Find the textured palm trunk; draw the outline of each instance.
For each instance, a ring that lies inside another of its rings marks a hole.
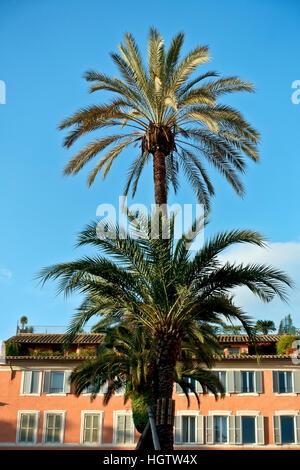
[[[154,177],[155,199],[155,204],[161,206],[167,204],[167,189],[166,172],[165,155],[162,151],[158,150],[153,154],[153,167]]]
[[[180,347],[180,342],[177,335],[176,335],[167,328],[165,328],[157,333],[155,339],[155,351],[157,370],[157,394],[159,399],[165,399],[167,404],[172,399],[174,378],[174,370],[179,353]],[[173,424],[168,424],[157,424],[158,437],[160,442],[161,450],[166,451],[173,450]]]
[[[158,385],[159,397],[160,399],[165,398],[168,404],[168,400],[172,399],[174,378],[174,366],[173,361],[164,362],[158,365]],[[162,451],[168,451],[173,450],[173,424],[157,424],[157,429],[160,446]]]

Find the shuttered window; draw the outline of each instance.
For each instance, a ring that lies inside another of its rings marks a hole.
[[[228,417],[226,416],[214,416],[214,421],[213,419],[214,427],[214,443],[227,443],[228,439],[228,429],[227,431],[228,423]]]
[[[175,436],[174,440],[175,444],[203,444],[204,440],[203,431],[203,416],[198,413],[188,415],[180,415],[175,417]]]
[[[70,393],[71,386],[70,382],[71,370],[65,371],[44,371],[44,382],[43,389],[44,393],[51,394],[66,393]]]
[[[126,444],[133,443],[134,441],[134,428],[132,416],[131,414],[127,413],[121,414],[123,413],[118,413],[116,419],[116,443],[122,444]]]
[[[34,394],[39,394],[40,392],[41,375],[41,371],[32,371],[28,370],[30,371],[24,371],[23,374],[23,381],[22,394],[27,394],[25,395]]]
[[[222,384],[226,393],[227,390],[227,376],[226,371],[214,371],[214,373]]]
[[[44,441],[47,443],[61,443],[63,439],[62,435],[63,433],[63,424],[64,418],[63,414],[59,413],[47,413],[46,416],[46,423]]]
[[[187,378],[184,378],[184,381],[188,383],[192,383],[197,393],[203,393],[203,389],[200,383],[194,379],[189,377],[185,377]],[[177,382],[175,388],[176,392],[182,394],[183,392],[182,388]],[[193,393],[190,389],[189,393]]]
[[[99,443],[100,439],[100,415],[98,414],[86,413],[84,416],[83,442],[86,443]]]
[[[37,418],[38,418],[36,413],[21,413],[20,417],[19,426],[18,441],[24,443],[34,443],[36,440],[37,422]]]

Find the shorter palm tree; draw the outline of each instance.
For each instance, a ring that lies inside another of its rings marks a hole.
[[[95,245],[101,253],[72,262],[54,265],[43,269],[38,276],[45,282],[50,279],[60,279],[59,290],[68,294],[77,290],[88,296],[88,303],[76,315],[68,332],[74,335],[94,315],[119,321],[127,320],[134,324],[143,325],[149,332],[154,342],[155,366],[159,399],[169,403],[172,399],[175,367],[180,360],[183,341],[188,337],[200,351],[205,339],[199,329],[199,325],[220,325],[220,321],[239,321],[251,337],[254,333],[251,321],[233,302],[229,292],[237,287],[246,286],[254,294],[264,301],[269,302],[277,295],[282,299],[286,299],[286,287],[292,284],[288,276],[284,273],[270,266],[255,264],[242,264],[222,263],[218,257],[225,249],[235,244],[245,243],[262,247],[266,244],[259,233],[248,230],[234,230],[218,234],[206,242],[203,247],[192,256],[189,250],[191,240],[184,234],[176,243],[174,217],[171,221],[168,239],[164,239],[162,233],[153,237],[151,219],[140,217],[124,239],[118,227],[111,223],[112,231],[115,235],[113,238],[99,237],[98,223],[91,224],[80,235],[79,245]],[[157,426],[162,450],[171,450],[173,446],[173,425],[168,422]],[[97,297],[98,301],[96,306],[88,305],[93,297]]]
[[[228,333],[235,334],[240,334],[242,330],[242,327],[239,325],[224,325],[223,327],[223,331],[226,335]]]
[[[104,339],[97,351],[97,358],[85,362],[73,370],[71,380],[75,386],[75,395],[78,396],[88,388],[94,401],[102,386],[107,385],[107,390],[104,395],[104,405],[108,404],[112,396],[117,392],[124,391],[124,405],[130,398],[132,408],[134,425],[141,434],[148,421],[147,407],[154,405],[158,396],[155,381],[155,359],[153,345],[153,340],[145,328],[138,326],[131,326],[126,322],[117,326],[102,329],[103,324],[94,327],[92,331],[104,333]],[[195,381],[200,382],[204,393],[212,392],[216,399],[224,396],[224,388],[216,376],[211,371],[203,369],[203,364],[207,367],[211,367],[213,363],[213,356],[219,347],[217,339],[212,336],[207,327],[203,332],[206,338],[206,342],[201,350],[196,350],[188,338],[183,342],[182,351],[182,360],[176,364],[176,369],[174,373],[175,381],[181,386],[183,393],[186,395],[189,407],[190,401],[189,393],[193,392],[200,407],[199,395],[195,387]]]
[[[258,332],[263,334],[266,335],[271,331],[275,331],[276,329],[274,322],[269,320],[258,320],[255,326],[255,327]]]

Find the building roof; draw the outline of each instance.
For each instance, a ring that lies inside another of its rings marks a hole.
[[[15,343],[48,344],[60,344],[64,343],[68,336],[67,334],[43,334],[25,333],[21,333],[16,335],[9,338],[6,342]],[[103,338],[103,334],[93,333],[87,334],[80,334],[75,337],[72,344],[100,344]],[[224,344],[237,343],[249,343],[249,336],[240,334],[241,335],[217,335],[219,342]],[[282,335],[258,335],[255,337],[258,343],[265,343],[276,342],[280,339]]]
[[[250,336],[241,334],[237,335],[226,335],[222,334],[224,335],[217,335],[220,343],[249,343],[249,337]],[[269,334],[271,335],[256,335],[255,338],[258,342],[262,343],[277,342],[282,336],[283,335],[273,334],[275,335]]]
[[[288,359],[291,360],[291,355],[261,354],[263,355],[238,354],[234,354],[226,355],[222,354],[215,358],[217,362],[225,360],[229,361],[232,360],[261,360],[284,360]],[[52,360],[59,361],[74,361],[91,360],[96,359],[96,356],[31,356],[6,356],[5,359],[9,361],[20,360],[48,361]],[[300,359],[300,356],[293,356],[293,358]]]
[[[67,334],[41,334],[25,333],[21,333],[9,338],[6,342],[12,343],[33,344],[63,344],[66,340],[68,336]],[[103,338],[103,334],[90,333],[88,334],[82,334],[76,335],[73,341],[73,344],[100,344]]]

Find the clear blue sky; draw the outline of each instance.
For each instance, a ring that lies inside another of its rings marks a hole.
[[[224,75],[237,75],[254,83],[257,90],[255,95],[247,94],[226,97],[226,101],[241,110],[247,119],[260,131],[262,138],[260,147],[261,163],[249,165],[244,181],[247,192],[245,199],[240,201],[225,181],[213,173],[216,190],[208,233],[240,226],[259,230],[269,239],[275,251],[272,259],[289,272],[297,275],[300,261],[299,182],[300,167],[299,144],[300,105],[291,104],[292,82],[300,79],[299,60],[299,41],[300,3],[296,0],[209,0],[182,0],[142,2],[138,0],[106,2],[99,0],[1,0],[0,31],[1,56],[0,61],[0,79],[5,81],[7,89],[6,105],[0,104],[1,205],[0,286],[1,311],[0,338],[4,339],[14,334],[17,321],[23,314],[28,316],[30,325],[67,325],[79,299],[73,298],[66,303],[62,296],[56,298],[54,282],[41,289],[33,277],[43,266],[73,259],[83,252],[74,249],[77,234],[85,224],[94,219],[97,206],[103,202],[115,204],[123,186],[126,169],[132,157],[130,153],[123,154],[104,183],[99,177],[92,189],[86,187],[87,168],[78,176],[67,179],[61,175],[64,165],[82,143],[68,151],[62,148],[63,133],[56,128],[61,120],[82,106],[102,101],[102,94],[89,95],[83,73],[92,68],[112,74],[116,72],[109,56],[123,39],[124,32],[129,31],[135,36],[141,47],[145,48],[149,26],[156,26],[163,35],[167,44],[175,33],[181,30],[186,34],[185,51],[199,44],[210,46],[211,62],[203,67],[203,71],[215,70]],[[289,312],[300,327],[298,293],[293,292],[289,306],[276,302],[267,306],[246,300],[244,305],[254,317],[263,317],[277,321]],[[150,168],[145,174],[135,201],[150,203],[153,199],[152,173]],[[183,203],[195,200],[184,184],[176,199]]]

